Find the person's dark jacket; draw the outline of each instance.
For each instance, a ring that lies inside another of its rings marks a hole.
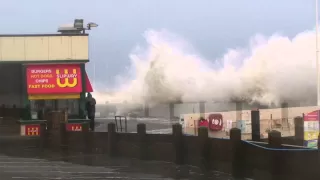
[[[95,115],[95,110],[96,110],[95,108],[96,104],[96,100],[93,98],[89,98],[86,103],[86,109],[88,113],[88,117],[91,118],[89,117],[94,117]]]

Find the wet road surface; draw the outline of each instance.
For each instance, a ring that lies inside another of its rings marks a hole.
[[[49,159],[16,157],[0,154],[0,176],[1,180],[21,179],[34,180],[72,180],[77,179],[86,180],[109,179],[132,180],[136,179],[147,180],[171,180],[176,179],[195,180],[208,179],[227,180],[231,179],[229,175],[216,172],[209,172],[204,175],[202,171],[195,167],[183,166],[178,167],[171,163],[159,162],[155,162],[114,158],[112,159],[108,158],[104,155],[99,155],[92,157],[91,165],[83,165],[70,162],[82,160],[83,156],[78,156],[70,157],[69,162],[65,162],[57,159]],[[105,158],[106,162],[101,162],[101,158]],[[95,162],[94,159],[98,159],[100,160]]]
[[[197,167],[185,166],[176,166],[175,164],[164,162],[144,161],[133,159],[109,158],[106,154],[96,155],[86,155],[80,154],[64,157],[56,153],[46,152],[39,155],[36,149],[27,147],[18,149],[15,147],[9,146],[11,147],[0,147],[0,179],[3,180],[19,179],[32,180],[73,180],[77,179],[82,180],[100,180],[104,179],[133,180],[172,180],[176,179],[193,180],[210,179],[223,180],[227,180],[231,179],[230,175],[219,172],[204,172]],[[166,120],[153,120],[141,119],[139,120],[128,120],[128,132],[136,132],[136,127],[138,123],[146,123],[148,133],[171,133],[171,127],[173,122]],[[103,132],[107,131],[107,124],[110,122],[114,122],[114,119],[97,119],[97,131]]]

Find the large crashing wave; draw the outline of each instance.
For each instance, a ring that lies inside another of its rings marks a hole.
[[[226,54],[219,59],[206,60],[197,54],[195,49],[188,43],[178,36],[163,30],[159,31],[149,30],[144,34],[147,44],[146,48],[139,47],[130,55],[131,65],[127,74],[121,77],[113,94],[100,93],[96,93],[97,99],[104,103],[105,101],[118,103],[127,102],[142,104],[147,101],[151,104],[155,104],[176,101],[184,102],[207,101],[229,101],[240,100],[250,102],[254,102],[266,105],[274,104],[278,104],[282,101],[293,101],[314,102],[316,98],[316,79],[315,56],[315,35],[314,31],[308,31],[298,34],[292,39],[285,36],[275,35],[268,37],[257,35],[250,40],[248,47],[244,48],[229,49]]]

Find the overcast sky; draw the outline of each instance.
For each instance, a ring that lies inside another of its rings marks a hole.
[[[265,35],[270,35],[276,32],[291,36],[308,29],[313,28],[315,23],[314,6],[314,0],[190,0],[69,0],[1,0],[0,13],[0,34],[31,33],[55,33],[60,24],[72,23],[74,18],[79,18],[98,23],[99,27],[90,32],[90,61],[96,61],[97,80],[111,84],[114,76],[121,73],[129,62],[128,55],[137,43],[143,42],[142,33],[148,29],[166,29],[183,37],[193,44],[202,55],[208,59],[213,59],[223,55],[228,48],[243,46],[247,43],[250,37],[257,33],[261,33]],[[87,65],[88,74],[92,75],[93,62]]]

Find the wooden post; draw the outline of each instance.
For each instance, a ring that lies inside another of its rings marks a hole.
[[[302,146],[304,145],[304,122],[303,117],[296,117],[294,118],[295,130],[295,144],[293,145],[297,145]]]
[[[57,111],[52,111],[54,112],[50,112],[47,117],[47,141],[49,148],[60,151],[61,149],[61,145],[63,138],[64,135],[66,135],[62,132],[61,131],[66,129],[63,127],[61,123],[63,123],[64,124],[62,120],[63,115],[61,112]],[[62,127],[62,130],[61,129]]]
[[[260,141],[260,114],[259,110],[252,110],[251,113],[251,120],[252,136],[252,141]]]
[[[142,160],[147,160],[148,155],[147,146],[147,142],[146,129],[146,125],[142,123],[139,123],[137,126],[137,131],[139,139],[139,153],[140,151],[139,158]]]
[[[182,127],[181,124],[177,123],[173,125],[172,126],[173,134],[173,138],[175,150],[175,163],[179,165],[184,164],[184,156],[183,139]]]
[[[270,158],[270,171],[273,180],[281,180],[283,164],[284,159],[285,160],[281,153],[282,151],[276,149],[281,149],[282,145],[281,147],[282,142],[281,133],[278,131],[272,130],[274,131],[269,132],[268,135],[268,142],[269,148],[273,148],[273,150],[269,150],[270,152],[271,157]]]
[[[319,132],[318,138],[317,147],[318,147],[318,151],[320,151],[320,134]]]
[[[201,157],[202,161],[201,161],[203,166],[202,169],[207,171],[210,170],[211,164],[211,158],[210,154],[211,150],[211,144],[209,140],[208,132],[208,128],[206,127],[199,127],[198,130],[198,136],[199,140],[198,142],[200,143],[199,148],[201,148]]]
[[[281,148],[282,141],[281,137],[281,133],[278,131],[272,130],[272,131],[268,133],[268,144],[270,148]]]
[[[112,157],[113,156],[115,156],[116,144],[116,135],[115,124],[113,123],[109,123],[108,126],[108,147],[107,145],[108,151],[108,155]]]
[[[81,63],[80,65],[81,77],[80,76],[82,83],[82,92],[80,93],[79,106],[79,116],[81,119],[85,119],[86,117],[85,111],[86,95],[86,78],[85,63]]]
[[[230,131],[230,138],[232,145],[232,176],[235,178],[244,178],[244,168],[245,164],[244,159],[245,153],[244,155],[243,147],[241,141],[241,130],[237,128],[232,128]]]
[[[272,131],[268,133],[268,144],[270,148],[281,148],[282,141],[281,137],[281,133],[279,131],[273,130]]]

